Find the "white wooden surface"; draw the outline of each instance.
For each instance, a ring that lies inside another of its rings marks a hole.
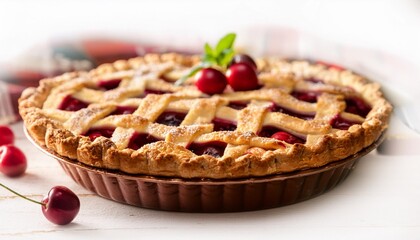
[[[29,197],[40,200],[53,185],[65,185],[77,193],[81,201],[81,210],[74,222],[66,226],[56,226],[46,220],[42,214],[39,206],[16,197],[6,191],[0,190],[0,239],[118,239],[134,237],[141,239],[258,239],[266,238],[305,239],[420,239],[420,153],[410,155],[386,156],[373,152],[362,159],[352,174],[340,185],[328,193],[308,201],[285,207],[260,211],[237,213],[213,214],[200,214],[167,212],[144,209],[124,205],[99,197],[80,187],[66,175],[55,160],[46,156],[28,142],[23,134],[21,122],[12,126],[17,135],[16,145],[23,149],[29,161],[27,173],[23,177],[11,179],[0,175],[0,181]],[[408,130],[395,119],[389,134],[394,135]],[[405,139],[420,142],[416,135],[404,134]]]

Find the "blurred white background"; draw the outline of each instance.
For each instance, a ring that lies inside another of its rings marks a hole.
[[[329,40],[354,46],[387,51],[420,66],[420,1],[414,0],[348,0],[336,1],[328,0],[264,1],[217,0],[207,1],[179,0],[174,1],[166,0],[141,1],[119,0],[110,1],[104,0],[81,0],[65,1],[43,0],[0,1],[0,62],[7,61],[35,45],[57,38],[75,38],[95,35],[134,39],[147,39],[181,45],[185,39],[200,42],[215,39],[229,31],[234,31],[239,33],[264,26],[277,27],[287,27],[314,34]],[[238,41],[245,41],[240,36]],[[246,37],[257,37],[251,34]]]
[[[278,54],[295,57],[310,57],[334,62],[359,72],[382,83],[388,96],[396,107],[402,106],[402,110],[396,109],[420,129],[420,108],[417,96],[420,88],[420,0],[343,0],[339,1],[327,0],[261,0],[257,1],[223,0],[200,1],[188,0],[164,0],[142,1],[120,0],[81,0],[65,1],[43,0],[0,1],[0,63],[33,61],[28,59],[28,52],[43,52],[44,47],[54,40],[74,40],[91,37],[109,38],[185,47],[200,49],[204,41],[214,42],[227,32],[236,32],[238,36],[238,43],[253,55]]]

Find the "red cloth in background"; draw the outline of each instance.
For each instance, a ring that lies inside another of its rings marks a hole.
[[[87,70],[94,68],[100,64],[113,62],[119,59],[128,59],[150,53],[178,52],[187,53],[183,50],[173,49],[150,44],[142,44],[118,40],[102,39],[85,39],[77,42],[59,42],[51,44],[45,54],[50,55],[41,60],[31,58],[31,69],[27,69],[27,67],[17,64],[11,67],[6,64],[0,66],[0,96],[0,114],[0,124],[6,124],[20,119],[18,112],[18,99],[25,88],[38,86],[39,80],[48,77],[56,76],[68,71]],[[44,70],[47,64],[48,70]],[[45,59],[49,59],[46,64]]]

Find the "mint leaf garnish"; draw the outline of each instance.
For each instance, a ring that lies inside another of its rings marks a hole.
[[[226,49],[232,49],[236,36],[236,34],[232,33],[230,33],[226,35],[221,39],[220,40],[216,46],[215,50],[216,56],[220,56]]]
[[[175,85],[179,86],[183,84],[187,79],[193,76],[200,70],[207,67],[213,66],[217,66],[220,68],[225,69],[234,56],[235,52],[233,48],[234,42],[236,38],[236,33],[229,33],[220,39],[217,44],[215,48],[212,48],[207,42],[204,46],[204,54],[201,60],[201,64],[198,65],[192,68],[190,71],[175,82]]]
[[[209,44],[207,42],[204,47],[205,53],[205,55],[212,56],[214,56],[215,55],[213,50]]]
[[[231,61],[235,54],[235,51],[232,49],[227,49],[223,51],[221,57],[219,59],[219,63],[218,61],[219,66],[226,67]]]

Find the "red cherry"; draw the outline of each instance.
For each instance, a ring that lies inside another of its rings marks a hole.
[[[7,126],[3,125],[0,125],[0,146],[3,145],[9,144],[13,144],[14,142],[14,134],[12,130]]]
[[[97,138],[103,135],[99,132],[93,132],[88,135],[91,141],[93,141]]]
[[[284,141],[291,144],[298,143],[302,142],[296,137],[286,132],[280,131],[275,133],[270,137],[273,138],[274,138],[278,140]]]
[[[250,65],[243,63],[238,63],[229,67],[226,73],[226,75],[229,85],[236,91],[244,91],[258,89],[259,86],[258,79],[256,72]]]
[[[58,225],[65,225],[71,222],[77,215],[80,209],[80,201],[76,194],[66,187],[62,186],[54,186],[49,192],[47,196],[45,196],[41,203],[42,203],[42,211],[45,217],[50,221]]]
[[[0,147],[0,172],[1,172],[7,176],[12,177],[16,177],[21,175],[26,171],[27,165],[27,161],[25,156],[23,152],[18,148],[12,145],[5,145]]]
[[[226,87],[227,83],[227,80],[225,75],[221,72],[215,69],[211,68],[205,68],[201,70],[195,75],[195,84],[200,91],[204,93],[212,95],[213,94],[218,94],[223,92]]]
[[[231,62],[230,61],[229,66],[239,63],[244,63],[249,65],[255,70],[253,71],[257,71],[257,65],[253,59],[249,55],[243,54],[238,54],[236,55],[235,55]]]

